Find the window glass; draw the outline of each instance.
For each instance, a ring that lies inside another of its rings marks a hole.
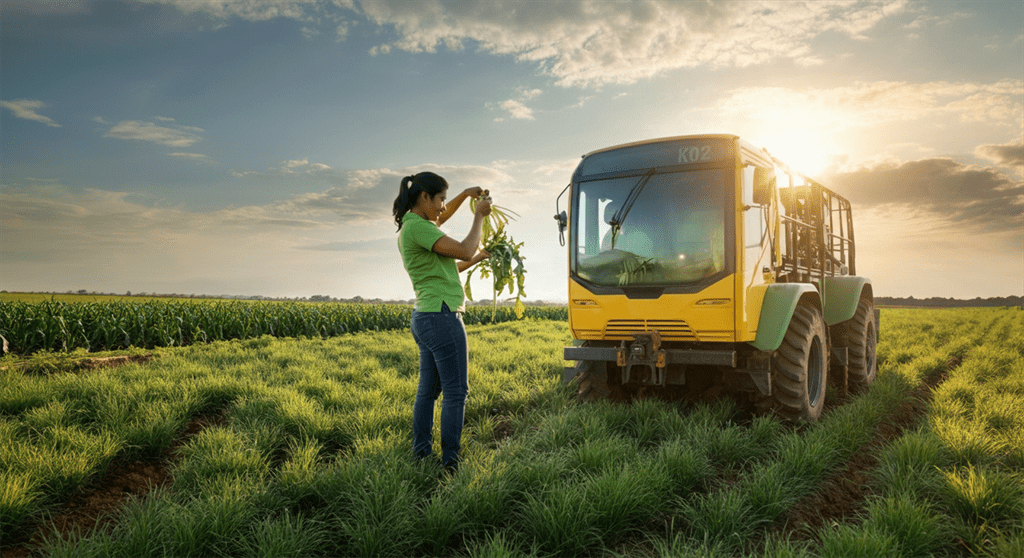
[[[696,282],[714,275],[725,269],[725,192],[735,171],[731,168],[654,174],[629,206],[630,193],[644,177],[636,176],[584,182],[579,184],[576,252],[572,261],[576,272],[581,279],[603,286],[675,285]],[[618,218],[618,226],[612,224]]]
[[[764,216],[764,211],[759,207],[752,207],[744,211],[744,248],[760,247],[762,238],[766,231],[766,224]],[[754,180],[756,166],[745,166],[743,172],[742,197],[742,206],[754,206],[753,196]]]

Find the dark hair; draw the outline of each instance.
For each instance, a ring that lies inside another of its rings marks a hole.
[[[415,175],[404,177],[400,184],[400,191],[393,204],[393,213],[396,225],[401,229],[404,216],[417,202],[422,192],[426,192],[431,198],[449,188],[448,184],[444,178],[432,172],[421,172]]]

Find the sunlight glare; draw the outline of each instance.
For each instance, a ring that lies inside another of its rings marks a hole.
[[[789,165],[795,170],[813,177],[825,169],[830,155],[829,143],[822,134],[805,130],[791,129],[789,130],[777,130],[776,133],[767,137],[763,146],[773,155]]]

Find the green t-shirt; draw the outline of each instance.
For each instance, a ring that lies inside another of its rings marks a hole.
[[[451,311],[464,311],[464,294],[455,260],[433,252],[432,247],[444,234],[435,224],[412,212],[408,212],[404,215],[398,239],[398,246],[406,269],[412,281],[416,296],[415,310],[423,312],[441,312],[443,301]]]

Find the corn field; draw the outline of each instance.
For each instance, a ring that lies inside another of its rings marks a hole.
[[[187,345],[221,340],[254,338],[266,335],[277,337],[331,337],[350,333],[408,328],[413,307],[406,305],[284,302],[200,301],[175,300],[138,302],[134,301],[74,302],[51,300],[33,303],[13,301],[0,301],[0,342],[5,353],[29,354],[40,350],[69,351],[82,348],[89,351],[119,350],[131,347],[148,348]],[[567,311],[565,307],[527,307],[526,318],[566,320]],[[468,307],[463,319],[466,324],[492,323],[492,308]],[[501,307],[493,317],[494,323],[517,320],[512,308]]]

